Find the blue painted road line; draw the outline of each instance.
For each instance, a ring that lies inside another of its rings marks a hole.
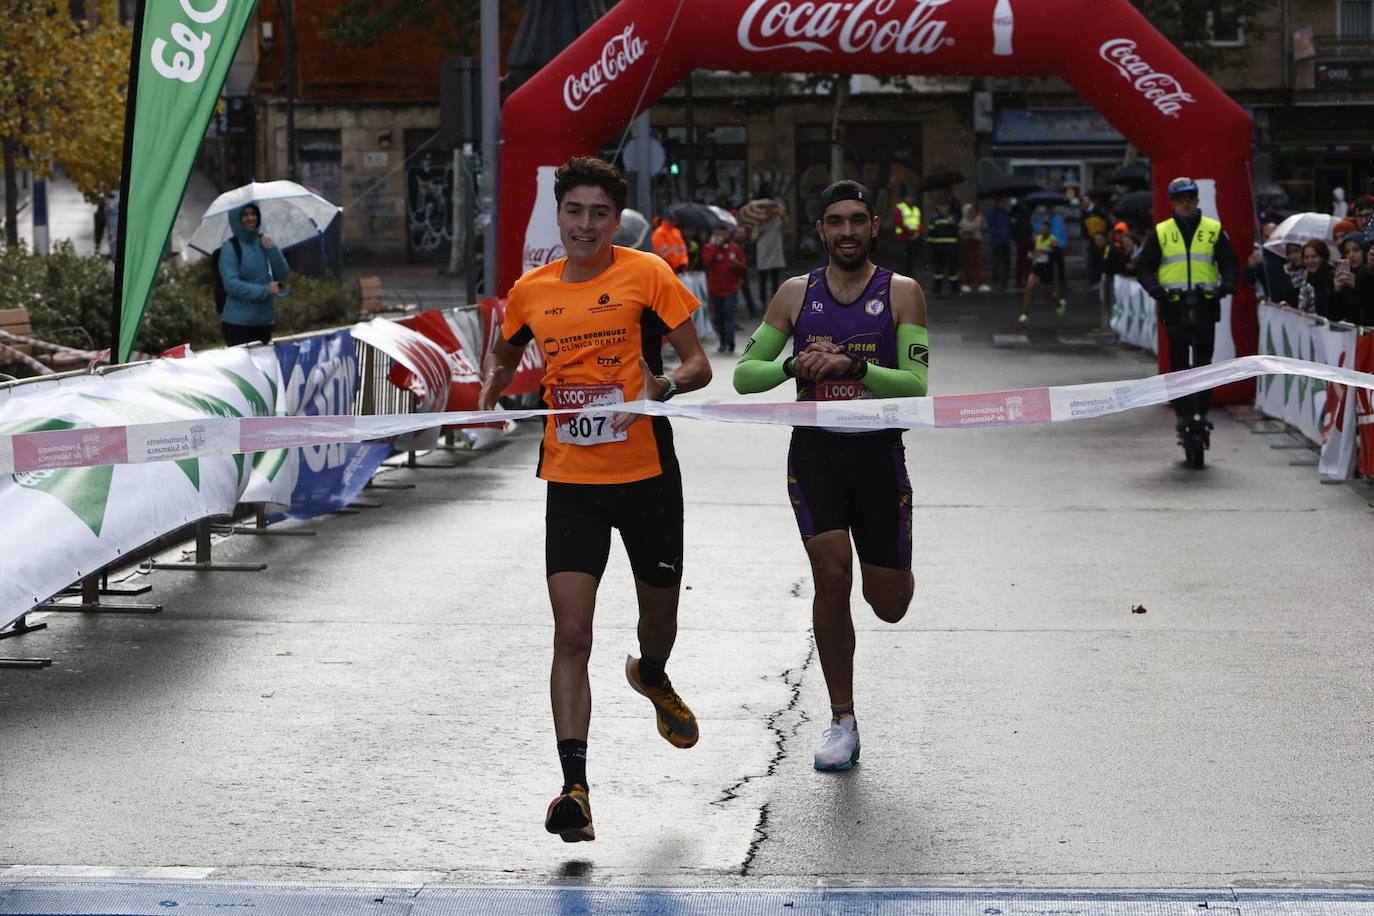
[[[1185,890],[1019,889],[740,889],[618,888],[569,886],[525,887],[429,885],[398,886],[307,883],[267,883],[167,882],[120,879],[59,880],[29,878],[0,883],[0,914],[34,916],[164,916],[177,913],[234,912],[265,916],[569,916],[573,914],[620,916],[854,916],[861,914],[898,914],[902,916],[1211,916],[1215,910],[1218,916],[1374,916],[1374,890],[1267,890],[1230,888]]]

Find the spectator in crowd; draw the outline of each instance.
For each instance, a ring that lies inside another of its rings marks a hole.
[[[1329,262],[1329,249],[1324,241],[1312,239],[1302,245],[1302,256],[1303,270],[1294,277],[1294,286],[1298,289],[1299,297],[1298,307],[1304,311],[1313,312],[1323,317],[1328,317],[1330,313],[1330,300],[1333,287],[1333,270]]]
[[[741,277],[740,291],[747,311],[750,317],[756,317],[759,311],[758,306],[754,298],[749,275],[749,256],[751,241],[750,232],[747,226],[741,221],[734,229],[732,234],[734,241],[744,253],[745,269]]]
[[[1026,283],[1031,266],[1030,252],[1033,245],[1034,230],[1031,215],[1031,207],[1021,200],[1015,204],[1012,209],[1013,235],[1016,247],[1016,284],[1018,288]]]
[[[688,259],[685,239],[682,233],[667,216],[661,217],[651,236],[654,252],[667,263],[675,273],[681,274],[687,269]]]
[[[250,202],[230,212],[227,217],[234,237],[223,244],[219,252],[218,271],[226,294],[222,317],[222,331],[227,346],[253,342],[270,343],[275,322],[275,301],[282,289],[282,282],[290,275],[290,269],[280,250],[263,230],[260,208]]]
[[[772,205],[767,208],[767,214],[754,230],[755,248],[755,264],[759,280],[759,299],[765,311],[780,283],[780,274],[786,263],[784,248],[783,228],[786,212],[782,204],[770,198],[765,190],[763,196]]]
[[[1272,296],[1270,301],[1289,305],[1295,308],[1299,306],[1300,296],[1301,275],[1303,271],[1303,249],[1301,244],[1291,242],[1285,246],[1286,262],[1275,272],[1283,278],[1276,276],[1271,277]]]
[[[1368,249],[1359,233],[1350,233],[1341,241],[1340,248],[1341,257],[1333,267],[1330,319],[1363,325],[1374,323],[1374,266],[1368,262]]]
[[[719,339],[717,353],[733,353],[735,349],[735,317],[741,280],[745,272],[745,254],[739,244],[733,240],[731,229],[721,228],[716,230],[702,252],[702,261],[705,271],[715,330]]]
[[[1264,222],[1260,228],[1260,236],[1255,242],[1253,250],[1247,260],[1243,276],[1245,282],[1255,285],[1262,296],[1270,301],[1268,279],[1265,267],[1265,253],[1264,244],[1268,240],[1277,226],[1272,222]]]
[[[975,287],[980,292],[987,292],[991,288],[984,283],[983,270],[983,245],[987,230],[987,221],[972,202],[963,206],[959,227],[959,254],[962,267],[961,292],[966,293],[971,292]]]
[[[1332,203],[1331,214],[1338,219],[1343,219],[1347,217],[1349,209],[1346,200],[1345,191],[1343,187],[1335,187],[1332,192]]]
[[[1080,196],[1081,214],[1080,219],[1083,238],[1088,255],[1086,259],[1090,282],[1095,286],[1099,285],[1103,274],[1104,263],[1101,254],[1106,242],[1106,233],[1108,226],[1108,215],[1103,207],[1095,201],[1089,192]],[[1102,245],[1098,244],[1097,237],[1100,233],[1102,237]]]
[[[1115,234],[1115,244],[1120,255],[1122,268],[1122,272],[1134,276],[1136,272],[1136,261],[1143,249],[1143,244],[1140,238],[1136,233],[1129,231],[1124,223],[1117,223],[1118,229]]]
[[[1374,196],[1364,195],[1355,200],[1351,206],[1350,214],[1345,218],[1337,222],[1333,227],[1333,239],[1343,239],[1351,232],[1358,232],[1362,234],[1366,244],[1374,243],[1374,214]]]
[[[937,204],[937,213],[928,225],[927,240],[931,248],[934,276],[933,292],[937,294],[942,293],[942,287],[947,283],[951,294],[958,294],[959,268],[959,226],[957,217],[951,212],[951,202],[947,199]]]
[[[904,246],[905,265],[907,276],[916,277],[924,228],[921,209],[918,204],[915,190],[908,185],[902,199],[894,206],[891,221],[897,238]]]
[[[1055,206],[1050,205],[1047,218],[1057,243],[1051,255],[1054,268],[1057,290],[1066,290],[1065,261],[1065,252],[1067,245],[1067,229],[1064,219]]]
[[[1013,245],[1013,229],[1011,215],[1007,208],[1007,199],[998,196],[986,217],[987,237],[990,248],[990,261],[992,281],[997,288],[1004,291],[1012,285],[1010,266]]]

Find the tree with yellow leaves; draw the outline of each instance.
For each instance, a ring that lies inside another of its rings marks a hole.
[[[94,203],[118,187],[121,166],[128,62],[132,40],[131,30],[119,23],[112,0],[86,4],[91,16],[75,18],[70,0],[0,0],[0,137],[4,155],[6,242],[17,245],[17,171],[23,168],[46,180],[62,172]]]

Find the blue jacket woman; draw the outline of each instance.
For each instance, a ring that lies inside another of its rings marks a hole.
[[[270,341],[275,318],[275,298],[290,270],[279,248],[274,245],[270,237],[261,232],[261,214],[257,204],[250,203],[229,212],[228,220],[238,246],[226,240],[220,252],[219,271],[226,293],[225,305],[222,316],[222,328],[227,345],[258,341],[265,343]]]

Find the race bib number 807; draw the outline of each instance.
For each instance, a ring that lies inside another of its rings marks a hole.
[[[628,437],[626,432],[616,432],[612,426],[612,415],[608,413],[581,413],[555,418],[557,440],[564,444],[586,446],[618,441],[625,441]],[[555,409],[583,408],[624,403],[623,393],[617,384],[569,384],[552,386],[551,407]]]

